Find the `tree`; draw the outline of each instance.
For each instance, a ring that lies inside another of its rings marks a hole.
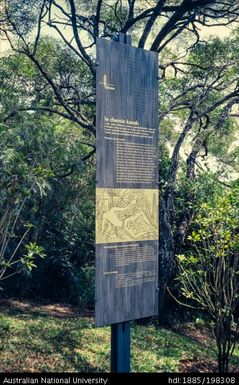
[[[0,210],[0,278],[1,282],[26,268],[31,271],[33,267],[36,267],[35,260],[37,256],[44,258],[45,256],[44,249],[34,241],[30,241],[29,237],[34,227],[30,221],[23,217],[23,213],[28,203],[29,199],[36,191],[38,186],[40,186],[40,182],[36,174],[36,169],[32,170],[22,152],[18,151],[19,147],[20,135],[14,134],[11,129],[7,126],[0,124],[0,134],[1,142],[0,147],[1,151],[0,160],[0,197],[1,201]]]
[[[93,253],[94,205],[94,157],[85,162],[80,160],[88,146],[84,145],[82,134],[74,123],[48,111],[29,111],[24,109],[29,100],[33,102],[43,94],[42,103],[46,103],[51,97],[50,89],[42,90],[44,86],[33,64],[22,54],[15,54],[1,59],[0,89],[0,135],[1,139],[0,172],[0,208],[1,228],[4,241],[5,264],[14,252],[14,264],[9,268],[2,285],[8,295],[35,296],[49,299],[91,304],[93,296],[93,273],[94,257]],[[28,265],[20,263],[25,255],[32,253],[35,244],[35,252],[41,246],[48,258],[40,260],[36,254],[36,262],[28,260]],[[60,55],[66,65],[70,54],[59,48],[51,63],[52,73],[56,73]],[[42,42],[42,56],[47,55],[50,49],[56,47],[50,38]],[[78,79],[81,73],[81,66],[73,68],[72,62],[72,74]],[[38,269],[29,270],[30,262],[38,265]],[[7,220],[6,209],[11,217],[11,223],[6,227]],[[20,275],[11,278],[11,274],[22,271]],[[9,236],[6,243],[3,229]],[[8,231],[15,222],[14,229]]]
[[[230,191],[225,192],[223,196],[218,197],[214,202],[202,204],[199,211],[194,219],[194,229],[188,239],[192,243],[191,251],[186,254],[178,255],[179,271],[178,280],[180,284],[183,296],[196,302],[200,308],[204,309],[211,317],[214,322],[214,332],[216,340],[218,353],[218,368],[219,372],[228,372],[229,362],[234,350],[236,341],[238,334],[239,321],[238,317],[239,297],[239,241],[238,226],[239,208],[238,204],[239,192],[238,187]]]
[[[188,193],[184,200],[190,203],[176,224],[175,200],[177,196],[178,177],[181,169],[180,154],[187,139],[191,138],[192,146],[185,162],[187,178],[193,184],[196,179],[198,161],[204,150],[206,156],[208,152],[210,138],[216,135],[222,134],[227,121],[238,101],[238,76],[232,47],[215,42],[208,47],[201,41],[200,30],[201,26],[230,25],[238,18],[239,11],[237,2],[230,0],[225,1],[197,0],[137,2],[133,0],[112,2],[99,0],[86,3],[81,0],[68,0],[61,3],[53,0],[5,0],[2,7],[0,30],[10,44],[13,51],[20,53],[34,65],[35,71],[40,80],[34,84],[34,96],[27,99],[19,109],[14,108],[4,119],[8,119],[19,110],[50,112],[74,123],[82,134],[84,144],[84,151],[78,163],[70,165],[69,172],[76,170],[78,164],[92,157],[95,151],[95,46],[97,37],[111,38],[119,32],[133,34],[134,45],[160,52],[161,86],[161,100],[160,121],[161,127],[169,122],[180,126],[180,132],[173,146],[172,156],[165,156],[165,177],[160,206],[160,224],[161,289],[159,293],[163,293],[174,268],[175,256],[186,238],[193,211],[190,206],[195,200],[194,194]],[[57,44],[49,44],[42,37],[45,28],[53,29],[58,37]],[[77,77],[75,68],[81,68],[81,77]],[[66,54],[62,61],[59,53],[63,53],[63,47]],[[229,56],[223,54],[223,49],[231,51]],[[177,50],[177,44],[184,46],[184,50]],[[166,155],[166,151],[161,141],[161,147]],[[48,50],[44,48],[48,44]]]
[[[237,171],[238,153],[238,145],[231,146],[237,136],[238,125],[233,116],[233,109],[237,107],[239,102],[238,77],[239,73],[236,67],[236,57],[238,53],[238,40],[236,35],[222,41],[214,39],[206,44],[199,43],[191,52],[186,61],[175,62],[173,52],[167,52],[167,62],[161,65],[163,78],[166,70],[172,69],[174,74],[166,78],[161,88],[162,102],[160,116],[160,122],[162,139],[165,143],[165,136],[171,135],[171,142],[174,141],[172,148],[172,155],[168,165],[168,170],[162,190],[161,201],[161,216],[164,220],[161,225],[166,231],[161,230],[162,244],[161,256],[163,269],[165,268],[166,286],[168,273],[172,271],[174,263],[174,254],[180,252],[184,246],[185,240],[190,230],[190,225],[199,197],[197,191],[202,192],[205,185],[205,179],[201,187],[202,180],[201,175],[211,174],[211,180],[215,187],[219,183],[225,186],[229,173]],[[178,198],[182,200],[181,213],[178,209]],[[179,133],[176,137],[174,128],[176,124]],[[216,164],[213,172],[210,170],[212,163]],[[184,160],[182,156],[183,149],[185,153]],[[205,162],[211,156],[211,161]]]
[[[46,27],[54,29],[59,38],[77,60],[85,66],[94,80],[95,72],[95,47],[97,36],[111,38],[118,32],[124,33],[135,32],[135,44],[142,48],[147,47],[154,51],[162,52],[169,44],[173,40],[186,31],[195,38],[195,43],[189,40],[187,49],[190,50],[190,45],[195,46],[200,40],[199,31],[201,26],[226,25],[230,24],[237,19],[239,12],[236,1],[189,0],[177,1],[169,1],[163,0],[139,3],[134,0],[109,2],[100,0],[87,4],[80,0],[66,0],[61,3],[51,0],[31,0],[25,1],[5,0],[2,5],[0,30],[10,44],[13,50],[24,53],[33,63],[52,89],[54,101],[50,108],[55,112],[63,114],[67,118],[77,123],[91,133],[95,132],[94,117],[88,118],[85,106],[95,104],[94,92],[82,96],[82,89],[72,84],[70,78],[61,77],[56,79],[52,76],[51,69],[38,55],[42,33]]]

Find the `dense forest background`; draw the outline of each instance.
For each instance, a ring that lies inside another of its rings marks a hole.
[[[238,206],[239,186],[238,173],[239,143],[238,139],[239,97],[239,53],[238,2],[229,0],[138,1],[133,0],[109,1],[1,0],[0,20],[1,57],[0,62],[0,274],[1,296],[70,303],[86,307],[94,307],[94,258],[95,173],[95,46],[97,37],[112,38],[120,32],[132,35],[133,45],[159,52],[159,179],[160,201],[160,292],[161,308],[171,302],[173,312],[177,302],[185,302],[189,307],[197,303],[216,320],[220,308],[230,324],[238,317],[239,258],[238,253]],[[223,296],[216,295],[226,286]]]

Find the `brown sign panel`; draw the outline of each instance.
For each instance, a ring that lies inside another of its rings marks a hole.
[[[158,136],[158,58],[156,53],[133,47],[129,45],[113,41],[98,39],[97,44],[97,72],[96,77],[97,85],[96,90],[97,118],[96,122],[97,130],[97,147],[96,156],[97,166],[96,177],[97,181],[96,196],[96,325],[101,326],[151,316],[158,313],[158,187],[157,183],[158,171],[158,156],[157,152]]]

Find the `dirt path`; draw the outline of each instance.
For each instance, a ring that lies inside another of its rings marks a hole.
[[[66,318],[79,316],[84,317],[94,317],[94,311],[88,309],[82,310],[82,308],[66,304],[44,304],[33,302],[29,302],[12,299],[5,299],[0,301],[0,307],[2,308],[24,312],[42,313],[60,318]]]

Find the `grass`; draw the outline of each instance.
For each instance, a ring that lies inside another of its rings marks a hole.
[[[0,309],[0,372],[83,372],[108,372],[110,368],[110,328],[94,328],[94,321],[92,317],[63,312],[64,308],[60,308],[58,312],[51,311],[47,308],[32,306],[12,306],[11,307],[3,306]],[[198,330],[189,324],[185,327],[173,330],[157,328],[153,325],[139,325],[133,324],[131,329],[132,341],[132,372],[171,372],[180,370],[179,360],[202,359],[210,359],[215,360],[216,356],[210,337],[197,339]],[[239,349],[237,348],[234,359],[234,365],[239,364]]]

